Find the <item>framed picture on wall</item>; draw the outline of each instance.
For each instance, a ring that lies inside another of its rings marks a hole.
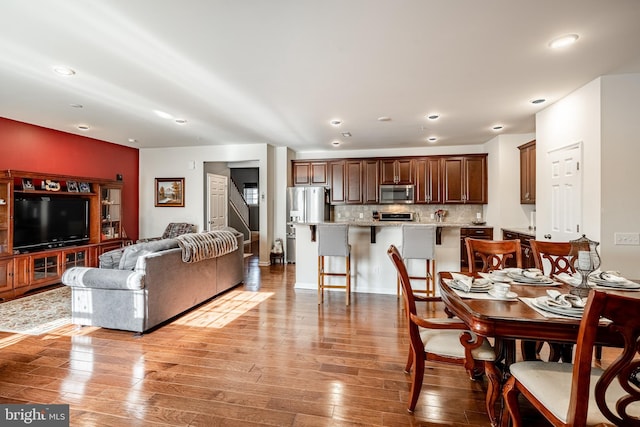
[[[155,178],[155,207],[184,207],[184,186],[185,178]]]
[[[80,192],[87,193],[91,192],[91,187],[89,183],[85,182],[80,182],[78,186]]]

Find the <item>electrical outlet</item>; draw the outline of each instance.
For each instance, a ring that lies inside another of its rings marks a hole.
[[[359,218],[362,219],[364,218],[364,214],[363,213],[359,213]]]
[[[614,233],[615,245],[640,245],[640,233],[623,233],[617,232]]]

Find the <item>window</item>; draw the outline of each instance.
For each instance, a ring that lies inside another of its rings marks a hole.
[[[257,184],[253,183],[247,183],[249,184],[244,184],[243,193],[244,198],[248,205],[258,205],[259,203],[258,189]]]

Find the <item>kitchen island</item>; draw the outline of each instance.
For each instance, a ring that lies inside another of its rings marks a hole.
[[[380,221],[355,220],[334,223],[349,224],[349,242],[351,246],[351,254],[352,292],[388,294],[396,294],[397,290],[395,269],[388,257],[386,251],[391,244],[401,247],[401,225],[406,224],[416,224],[433,225],[440,228],[440,244],[436,245],[436,273],[443,271],[460,271],[460,227],[475,227],[469,223]],[[296,223],[296,289],[317,289],[317,241],[315,241],[315,223]],[[408,267],[411,275],[424,274],[425,263],[419,260],[411,260]],[[344,271],[344,258],[329,258],[326,265],[333,271]],[[414,285],[417,288],[426,286],[417,280]],[[338,278],[330,278],[337,283],[343,283],[344,279]]]

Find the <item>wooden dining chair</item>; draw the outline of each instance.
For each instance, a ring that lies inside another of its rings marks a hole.
[[[500,384],[500,375],[494,363],[496,357],[494,349],[487,340],[470,332],[464,323],[458,319],[442,318],[424,319],[417,315],[416,301],[417,297],[413,293],[407,269],[399,251],[395,246],[391,244],[387,253],[397,271],[400,280],[407,319],[410,345],[410,355],[404,372],[412,371],[412,381],[408,405],[408,411],[412,413],[415,409],[422,386],[424,377],[425,361],[435,361],[463,365],[472,379],[476,379],[486,374],[488,381],[486,402],[486,409],[492,425],[496,425],[495,402],[499,396]],[[429,301],[433,298],[423,298]]]
[[[638,373],[640,362],[637,358],[640,335],[640,316],[637,315],[640,299],[632,296],[591,290],[579,329],[574,364],[531,361],[513,363],[510,367],[511,376],[503,388],[503,395],[514,427],[522,426],[518,404],[519,395],[523,396],[555,426],[594,426],[598,425],[639,426],[640,400]],[[618,357],[607,369],[603,370],[592,366],[594,344],[601,317],[607,319],[606,336],[625,345]]]
[[[570,256],[571,246],[570,242],[558,242],[542,241],[530,239],[530,243],[536,268],[540,269],[543,273],[549,277],[563,273],[571,274],[575,273],[574,262],[574,257]],[[548,342],[550,351],[548,360],[556,362],[561,360],[564,362],[571,363],[573,355],[573,345]],[[539,356],[542,348],[543,342],[537,342],[535,352]],[[601,347],[599,347],[601,354]]]
[[[574,267],[574,257],[569,255],[571,250],[571,243],[567,242],[557,242],[541,241],[532,239],[529,240],[533,254],[536,268],[542,270],[544,274],[550,277],[562,273],[572,274],[576,271]]]
[[[487,272],[504,268],[509,259],[515,259],[516,263],[515,267],[522,268],[522,257],[520,240],[484,240],[467,237],[465,240],[467,248],[469,267],[469,272]],[[484,263],[480,269],[476,263],[478,257]]]

